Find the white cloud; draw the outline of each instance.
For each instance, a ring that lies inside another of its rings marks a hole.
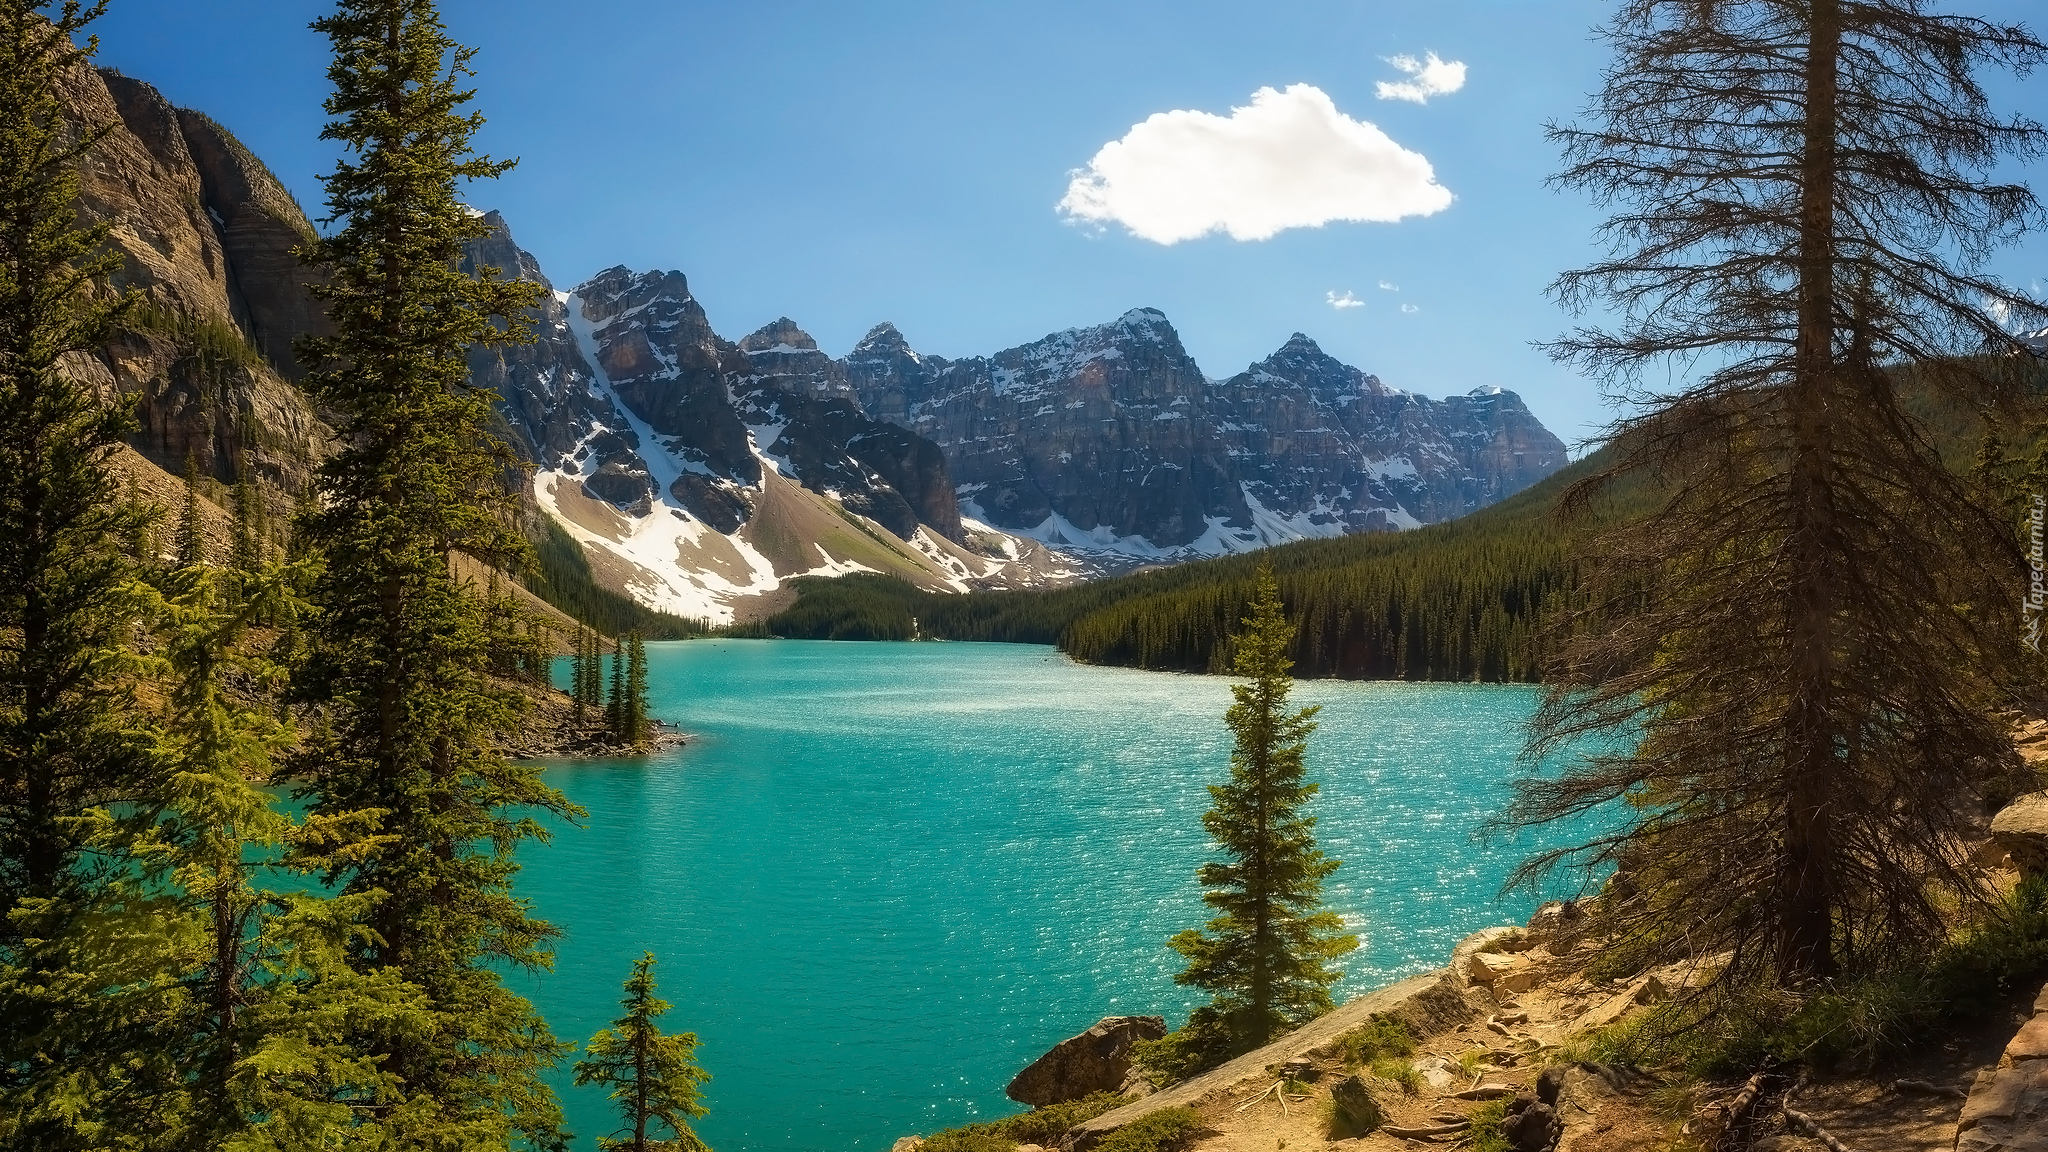
[[[1381,280],[1377,283],[1380,290],[1391,292],[1399,292],[1400,289],[1398,285],[1386,280]]]
[[[1326,93],[1301,83],[1280,91],[1264,87],[1227,117],[1187,109],[1155,114],[1097,152],[1086,170],[1075,171],[1058,209],[1073,222],[1119,222],[1140,238],[1167,245],[1221,231],[1238,240],[1265,240],[1288,228],[1317,227],[1333,221],[1394,222],[1408,216],[1434,214],[1451,205],[1453,194],[1437,183],[1428,158],[1399,146],[1376,126],[1344,116]]]
[[[1341,294],[1330,290],[1326,295],[1326,302],[1334,309],[1341,310],[1364,307],[1366,302],[1356,299],[1352,292],[1348,291]]]
[[[1405,82],[1378,82],[1377,95],[1381,100],[1392,99],[1424,104],[1432,97],[1456,92],[1464,86],[1468,67],[1462,62],[1445,62],[1431,51],[1423,61],[1404,54],[1390,58],[1387,62],[1412,78]]]
[[[1417,313],[1421,310],[1418,306],[1404,303],[1400,307],[1400,311],[1404,314],[1413,314]]]

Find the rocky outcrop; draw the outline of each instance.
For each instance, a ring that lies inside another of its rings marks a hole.
[[[2044,987],[2034,1003],[2032,1016],[2005,1049],[1996,1068],[1980,1073],[1975,1082],[1958,1119],[1957,1152],[2048,1152],[2048,987]]]
[[[1996,814],[1990,825],[1991,846],[2009,855],[2014,866],[2021,872],[2048,876],[2048,791],[2022,795]]]
[[[1411,526],[1449,519],[1511,495],[1565,464],[1567,451],[1510,391],[1486,389],[1440,401],[1400,391],[1327,355],[1300,333],[1268,359],[1223,382],[1206,378],[1163,313],[1138,308],[1108,325],[1064,332],[984,358],[953,361],[918,355],[891,324],[874,328],[848,356],[844,371],[868,413],[912,429],[944,447],[971,517],[1064,547],[1156,558],[1212,555],[1296,539]]]
[[[303,262],[295,250],[315,239],[314,230],[297,202],[268,169],[229,132],[203,113],[180,109],[176,120],[200,176],[202,200],[216,226],[227,261],[230,297],[253,342],[275,368],[294,381],[304,377],[293,346],[301,336],[332,334],[325,310],[307,289],[323,279],[318,270]]]
[[[1167,1031],[1163,1016],[1121,1016],[1104,1018],[1084,1032],[1061,1042],[1017,1075],[1004,1090],[1010,1099],[1036,1107],[1083,1099],[1096,1093],[1121,1090],[1131,1072],[1131,1047],[1136,1041],[1162,1039]]]
[[[175,475],[190,457],[203,475],[235,481],[247,470],[281,499],[303,488],[324,449],[327,432],[302,394],[277,370],[293,339],[317,328],[317,311],[302,293],[309,274],[285,269],[289,246],[310,229],[284,192],[229,134],[201,116],[176,109],[152,86],[116,73],[77,68],[64,79],[62,90],[69,118],[80,126],[113,126],[83,165],[79,206],[83,217],[111,225],[110,241],[123,257],[113,287],[140,292],[143,303],[101,353],[78,369],[92,384],[133,401],[140,428],[129,440],[145,457]]]

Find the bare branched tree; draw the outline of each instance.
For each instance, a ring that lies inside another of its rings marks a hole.
[[[1615,749],[1521,781],[1506,824],[1529,827],[1625,801],[1633,813],[1615,833],[1528,861],[1522,881],[1578,865],[1588,880],[1621,869],[1601,906],[1614,940],[1650,961],[1727,955],[1724,979],[1792,984],[1871,966],[1939,937],[1943,902],[1974,894],[1956,845],[1974,778],[2012,754],[1980,668],[1992,645],[2015,646],[2019,560],[2010,526],[1938,454],[1909,400],[1983,407],[2013,398],[2023,376],[2007,324],[2041,318],[2039,304],[1981,271],[1990,254],[2042,220],[2041,206],[2027,186],[1992,177],[2001,159],[2040,155],[2048,136],[2037,122],[1996,117],[1977,78],[1986,68],[2025,73],[2048,55],[2027,28],[1932,12],[1925,0],[1627,0],[1601,33],[1616,55],[1583,126],[1552,126],[1569,167],[1553,181],[1616,209],[1601,231],[1608,259],[1560,277],[1552,291],[1574,312],[1605,305],[1617,320],[1572,331],[1549,350],[1608,381],[1622,462],[1575,493],[1581,502],[1622,473],[1653,475],[1666,495],[1655,515],[1614,531],[1596,556],[1586,600],[1566,623],[1530,750],[1540,757],[1589,746]]]

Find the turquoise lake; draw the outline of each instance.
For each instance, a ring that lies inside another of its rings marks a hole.
[[[1077,666],[1048,648],[1011,645],[700,641],[649,645],[652,713],[692,735],[688,747],[656,758],[551,763],[547,779],[590,813],[583,827],[559,827],[552,845],[523,849],[519,891],[564,932],[554,972],[511,982],[542,1009],[559,1038],[580,1045],[618,1013],[619,985],[641,950],[654,950],[670,1028],[698,1034],[711,1113],[696,1129],[717,1152],[885,1152],[896,1137],[1020,1111],[1002,1095],[1009,1078],[1054,1043],[1111,1014],[1164,1014],[1177,1026],[1200,995],[1172,983],[1179,961],[1163,940],[1208,918],[1192,876],[1209,851],[1199,820],[1228,765],[1228,680]],[[1343,862],[1325,896],[1361,936],[1338,999],[1441,964],[1458,938],[1483,926],[1526,920],[1535,897],[1495,898],[1503,877],[1537,842],[1480,842],[1474,830],[1502,804],[1537,692],[1524,687],[1310,681],[1297,686],[1299,702],[1324,706],[1310,752],[1320,847]],[[616,1126],[600,1091],[570,1088],[566,1065],[556,1080],[581,1150]]]

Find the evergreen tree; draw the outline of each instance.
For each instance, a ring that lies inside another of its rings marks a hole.
[[[1197,1010],[1183,1030],[1190,1044],[1207,1050],[1203,1062],[1252,1049],[1332,1008],[1329,987],[1343,974],[1327,964],[1358,947],[1336,914],[1320,910],[1323,881],[1340,866],[1316,849],[1312,833],[1316,820],[1301,811],[1320,786],[1304,781],[1304,757],[1318,707],[1289,711],[1292,628],[1285,615],[1271,568],[1262,568],[1235,647],[1235,671],[1249,682],[1232,686],[1234,701],[1224,718],[1234,737],[1230,782],[1209,787],[1215,805],[1203,816],[1204,827],[1230,860],[1204,864],[1198,872],[1206,903],[1220,914],[1202,931],[1189,929],[1168,941],[1189,962],[1175,982],[1213,992],[1212,1003]]]
[[[347,1043],[352,1031],[416,1026],[422,1017],[417,995],[391,969],[359,976],[346,965],[346,943],[375,907],[377,894],[284,894],[256,884],[258,874],[278,870],[280,849],[295,849],[301,873],[329,867],[328,849],[352,845],[377,832],[375,813],[315,817],[302,824],[276,809],[255,783],[275,775],[275,759],[294,739],[290,728],[262,710],[235,704],[222,693],[222,673],[230,668],[257,682],[275,681],[279,668],[240,649],[256,619],[295,616],[301,573],[273,565],[225,593],[226,574],[201,566],[172,572],[154,612],[174,686],[162,818],[132,850],[145,867],[129,898],[134,912],[146,913],[171,948],[157,985],[169,993],[149,1047],[176,1063],[175,1088],[151,1102],[160,1131],[146,1135],[145,1146],[192,1150],[370,1146],[381,1137],[356,1106],[378,1100],[395,1087],[374,1056]]]
[[[261,570],[267,557],[267,512],[261,490],[250,478],[245,457],[238,467],[238,478],[232,493],[232,567],[236,572],[252,576]]]
[[[200,509],[199,474],[195,458],[188,453],[183,474],[183,503],[178,531],[176,567],[189,568],[206,563],[205,539]]]
[[[326,135],[347,153],[325,180],[333,231],[306,250],[330,275],[314,292],[326,305],[336,335],[302,344],[308,389],[337,416],[340,450],[321,467],[318,503],[301,522],[324,564],[310,595],[319,612],[299,691],[328,708],[329,727],[303,759],[304,795],[316,817],[382,810],[383,834],[352,846],[327,875],[347,895],[385,892],[350,951],[353,967],[367,975],[390,967],[424,992],[431,1026],[369,1033],[359,1039],[395,1078],[399,1096],[376,1113],[402,1147],[452,1151],[522,1140],[540,1149],[562,1146],[559,1106],[540,1075],[562,1051],[530,1004],[504,987],[503,971],[549,967],[555,932],[512,893],[517,845],[546,835],[534,812],[576,812],[532,767],[507,764],[493,740],[515,726],[519,697],[490,678],[503,620],[463,571],[503,568],[522,556],[507,448],[491,434],[495,396],[470,384],[468,350],[530,339],[524,312],[538,300],[539,286],[459,270],[464,243],[489,233],[457,195],[457,181],[494,178],[511,166],[470,152],[482,116],[464,113],[472,52],[450,40],[431,0],[342,0],[315,26],[334,46]]]
[[[1630,881],[1598,904],[1612,947],[1640,963],[1724,955],[1723,981],[1793,987],[1910,956],[1944,938],[1946,908],[1982,895],[1964,857],[1977,774],[2013,754],[1983,672],[2019,631],[2004,587],[2024,587],[2012,534],[1938,456],[1902,385],[1969,411],[2020,392],[2016,357],[1977,354],[2020,350],[1993,313],[2041,323],[2039,303],[1982,273],[1988,254],[2042,218],[2035,196],[1992,170],[2002,155],[2037,156],[2048,142],[2040,124],[1994,115],[1977,76],[1988,67],[2025,70],[2048,61],[2048,48],[2022,27],[1933,12],[1927,0],[1626,0],[1602,34],[1616,53],[1586,125],[1552,129],[1570,165],[1557,181],[1617,207],[1603,231],[1608,258],[1562,277],[1554,289],[1566,304],[1611,306],[1617,324],[1570,333],[1552,351],[1607,380],[1632,414],[1616,426],[1620,461],[1594,484],[1628,473],[1657,478],[1659,507],[1591,549],[1583,612],[1566,623],[1532,752],[1563,753],[1585,741],[1628,750],[1580,758],[1564,774],[1523,781],[1510,823],[1540,824],[1631,800],[1635,814],[1619,833],[1529,862],[1524,881],[1574,860],[1594,876],[1621,865]]]
[[[609,662],[609,678],[606,696],[606,723],[608,731],[616,738],[622,739],[626,720],[625,685],[625,660],[621,645],[618,641],[613,641]]]
[[[629,633],[627,640],[627,670],[622,703],[622,720],[620,736],[624,742],[637,746],[645,745],[650,738],[647,696],[648,682],[647,677],[645,643],[636,629]]]
[[[158,778],[152,735],[125,687],[123,669],[138,604],[128,585],[133,566],[125,545],[149,518],[115,487],[111,463],[132,420],[67,371],[66,360],[102,346],[134,299],[105,289],[122,259],[107,247],[110,226],[79,221],[80,167],[117,122],[68,124],[59,95],[61,77],[87,67],[97,42],[74,43],[105,5],[0,0],[0,1010],[0,1146],[27,1151],[108,1144],[105,1103],[150,1074],[121,1014],[130,1006],[96,994],[138,971],[121,951],[84,943],[129,864],[120,856],[93,850],[106,806],[148,798]]]
[[[699,1103],[700,1086],[711,1078],[695,1063],[697,1039],[693,1033],[663,1035],[657,1022],[672,1006],[655,996],[654,955],[648,952],[635,963],[621,1002],[626,1014],[590,1038],[585,1057],[574,1065],[575,1084],[608,1086],[622,1116],[620,1135],[597,1138],[600,1152],[710,1152],[687,1123],[708,1113]],[[657,1125],[669,1130],[667,1139],[650,1138],[649,1128]]]

